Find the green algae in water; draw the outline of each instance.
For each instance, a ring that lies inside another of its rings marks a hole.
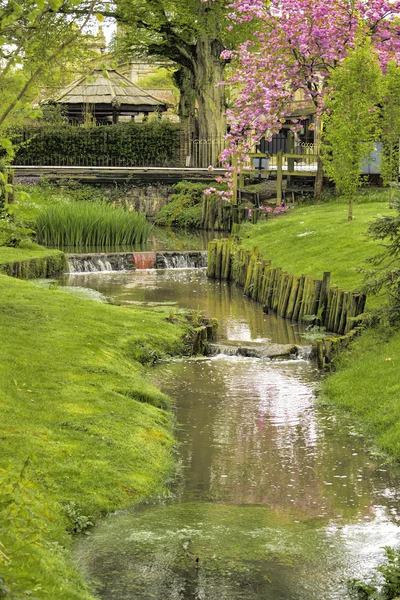
[[[323,553],[328,561],[337,560],[338,547],[330,548],[319,531],[300,521],[293,526],[293,519],[302,517],[294,512],[282,512],[259,506],[237,506],[208,503],[184,503],[164,506],[143,507],[129,513],[112,517],[98,528],[94,537],[79,544],[77,555],[101,598],[120,600],[129,598],[152,599],[204,598],[208,600],[225,598],[231,600],[248,599],[313,598],[318,596],[293,595],[299,570],[314,569],[318,558]]]

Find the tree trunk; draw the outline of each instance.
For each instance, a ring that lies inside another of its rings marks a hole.
[[[196,100],[195,79],[194,74],[192,70],[181,65],[178,70],[174,72],[174,81],[180,92],[180,98],[178,108],[178,113],[182,127],[185,133],[197,135],[196,123],[195,115]]]
[[[217,86],[223,79],[225,63],[220,57],[223,47],[220,41],[211,39],[206,35],[201,35],[198,40],[196,45],[195,80],[198,108],[199,140],[207,140],[207,152],[203,152],[202,166],[217,165],[219,155],[223,148],[226,129],[226,115],[225,90],[224,86]]]
[[[352,220],[353,218],[353,198],[354,197],[350,196],[349,201],[348,219],[348,220]]]

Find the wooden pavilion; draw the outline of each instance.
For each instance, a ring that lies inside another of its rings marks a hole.
[[[55,100],[56,104],[66,107],[66,115],[70,123],[77,124],[83,123],[89,114],[97,124],[105,124],[118,123],[120,117],[132,117],[141,114],[145,117],[152,113],[167,111],[167,104],[154,97],[130,81],[127,77],[115,70],[95,69],[89,74],[75,81],[62,91]]]

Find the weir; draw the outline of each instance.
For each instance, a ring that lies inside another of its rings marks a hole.
[[[94,273],[118,271],[130,271],[138,269],[172,269],[205,268],[207,265],[207,251],[158,251],[154,252],[127,252],[105,253],[68,254],[68,273]]]

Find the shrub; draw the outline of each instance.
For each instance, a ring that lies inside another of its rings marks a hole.
[[[189,229],[200,228],[202,217],[202,206],[204,195],[204,190],[208,188],[208,184],[201,184],[184,181],[174,185],[174,194],[169,202],[159,212],[155,220],[155,224],[162,227],[175,227]]]
[[[31,241],[30,236],[34,231],[24,226],[24,224],[18,220],[14,219],[11,215],[0,209],[0,246],[15,247],[19,246],[23,242]]]
[[[38,213],[35,224],[38,242],[43,245],[57,247],[94,247],[105,248],[113,246],[127,246],[146,243],[151,227],[145,217],[133,211],[129,212],[123,208],[102,202],[95,201],[91,202],[75,202],[51,205]]]

